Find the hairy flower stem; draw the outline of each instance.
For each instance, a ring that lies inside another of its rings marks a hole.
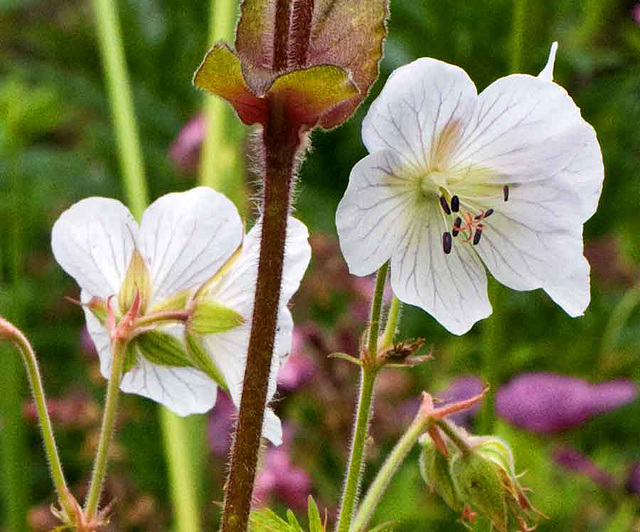
[[[390,482],[400,466],[404,461],[422,434],[427,430],[429,422],[429,418],[424,416],[420,410],[405,433],[398,442],[386,460],[370,487],[355,516],[351,530],[354,532],[364,532]]]
[[[102,424],[96,457],[85,508],[85,512],[87,520],[94,518],[97,512],[108,460],[108,448],[113,435],[116,415],[119,390],[124,364],[127,341],[116,339],[112,346],[113,358]]]
[[[45,395],[35,353],[29,342],[22,332],[5,320],[0,317],[0,339],[6,339],[12,342],[21,353],[30,383],[38,417],[43,441],[51,475],[61,506],[67,515],[73,515],[71,503],[69,499],[69,493],[57,449],[55,438],[46,403]]]
[[[240,407],[225,498],[222,532],[244,532],[247,527],[261,437],[276,329],[281,290],[287,224],[296,164],[296,155],[300,145],[300,135],[284,119],[281,107],[274,105],[269,122],[263,130],[263,140],[266,156],[266,170],[264,178],[261,242],[253,317]]]
[[[375,361],[378,349],[378,341],[383,295],[388,269],[388,262],[378,271],[371,309],[367,351],[361,354],[362,359],[360,392],[350,456],[344,487],[337,528],[337,532],[349,532],[362,474],[364,449],[373,406],[373,390],[377,374],[379,370]]]

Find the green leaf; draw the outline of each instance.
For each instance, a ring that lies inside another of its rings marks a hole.
[[[269,509],[267,508],[251,512],[249,524],[249,532],[300,532]]]
[[[358,95],[358,89],[352,82],[347,71],[337,66],[323,65],[302,70],[298,70],[279,76],[269,88],[268,95],[281,104],[285,110],[289,120],[308,127],[314,127],[321,116],[337,105]]]
[[[167,333],[156,331],[149,331],[137,337],[132,341],[144,357],[152,363],[165,366],[184,367],[194,366],[192,362],[189,358],[181,342],[174,337]]]
[[[185,333],[185,342],[190,358],[195,366],[207,375],[223,389],[228,392],[228,386],[221,372],[212,359],[206,352],[202,344],[201,338],[188,330]]]
[[[210,93],[223,98],[233,106],[242,121],[248,125],[266,122],[268,112],[266,101],[254,93],[245,81],[239,57],[225,43],[218,43],[208,52],[195,74],[193,82],[195,86]]]
[[[151,298],[151,282],[150,275],[144,260],[138,251],[135,249],[128,267],[127,272],[121,286],[118,296],[118,303],[121,314],[125,314],[133,303],[138,291],[141,299],[140,312],[145,313],[147,305]]]
[[[387,33],[385,21],[388,13],[388,0],[300,0],[290,0],[291,20],[310,22],[313,26],[309,28],[300,28],[300,24],[280,25],[277,32],[284,33],[294,52],[302,46],[306,49],[304,67],[327,65],[347,70],[357,92],[326,112],[318,124],[328,129],[343,123],[355,110],[365,97],[379,73],[379,63],[382,57],[384,39]],[[271,0],[244,0],[241,7],[241,16],[237,29],[235,47],[242,61],[246,79],[253,88],[252,74],[257,71],[259,80],[265,76],[259,71],[272,67],[276,36],[275,3]],[[313,13],[306,13],[310,8]],[[306,38],[300,33],[305,32]]]
[[[124,362],[123,371],[123,375],[127,373],[135,367],[138,361],[138,351],[136,346],[133,342],[129,342],[126,348]]]
[[[325,528],[320,515],[317,505],[314,500],[312,496],[308,496],[308,516],[310,532],[325,532]]]
[[[243,324],[245,321],[244,317],[234,310],[230,308],[211,300],[199,300],[194,308],[192,316],[189,321],[188,327],[190,331],[202,335],[217,334],[231,330]]]
[[[304,530],[299,523],[296,518],[292,511],[289,508],[287,511],[287,518],[291,527],[292,531],[299,532],[305,532]]]

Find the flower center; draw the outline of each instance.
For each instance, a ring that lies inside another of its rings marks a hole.
[[[440,205],[446,216],[451,218],[451,231],[447,231],[443,233],[443,249],[446,255],[451,252],[453,244],[453,239],[457,237],[461,232],[465,235],[460,239],[466,243],[472,243],[474,246],[479,244],[482,236],[483,231],[486,227],[484,221],[488,218],[495,212],[493,208],[485,209],[472,205],[465,197],[462,201],[459,196],[454,194],[452,195],[443,187],[439,189],[439,199]],[[508,202],[510,191],[509,185],[505,185],[502,189],[502,198],[504,202]]]

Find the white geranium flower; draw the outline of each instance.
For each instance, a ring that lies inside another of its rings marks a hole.
[[[462,334],[491,313],[484,265],[499,282],[519,291],[543,288],[570,316],[582,315],[590,300],[589,265],[583,255],[582,226],[595,212],[602,186],[604,172],[601,152],[593,128],[581,118],[579,109],[564,89],[551,80],[556,48],[555,42],[546,67],[538,77],[517,74],[498,79],[478,95],[472,80],[461,68],[427,57],[395,70],[363,121],[363,141],[370,153],[353,168],[347,190],[337,210],[337,226],[341,247],[352,273],[362,276],[373,272],[390,259],[392,288],[400,300],[422,307],[453,333]]]
[[[223,195],[207,187],[199,187],[188,192],[168,194],[154,202],[145,212],[139,226],[125,206],[113,199],[88,198],[74,205],[60,216],[52,230],[52,248],[56,261],[79,283],[88,329],[99,353],[101,373],[109,379],[112,361],[110,338],[105,315],[108,304],[118,319],[125,315],[137,290],[142,300],[129,348],[120,389],[153,399],[180,415],[205,412],[215,404],[218,384],[228,388],[238,406],[241,390],[255,288],[255,271],[250,266],[260,250],[255,227],[243,242],[243,225],[234,205]],[[276,373],[290,348],[292,327],[286,304],[297,288],[309,261],[310,251],[306,226],[291,218],[284,273],[283,290],[269,400],[275,391]],[[266,415],[264,435],[277,445],[281,439],[280,422],[270,409]]]

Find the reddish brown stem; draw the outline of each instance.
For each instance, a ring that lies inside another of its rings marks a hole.
[[[273,116],[263,132],[263,140],[266,153],[266,174],[264,179],[262,232],[253,318],[240,408],[225,499],[222,532],[245,532],[249,517],[253,487],[260,444],[280,299],[287,223],[291,197],[291,191],[295,170],[296,153],[300,144],[298,129],[283,121],[280,117]]]
[[[276,7],[274,42],[273,71],[279,72],[307,67],[307,57],[310,41],[312,20],[313,16],[315,0],[278,0]]]

